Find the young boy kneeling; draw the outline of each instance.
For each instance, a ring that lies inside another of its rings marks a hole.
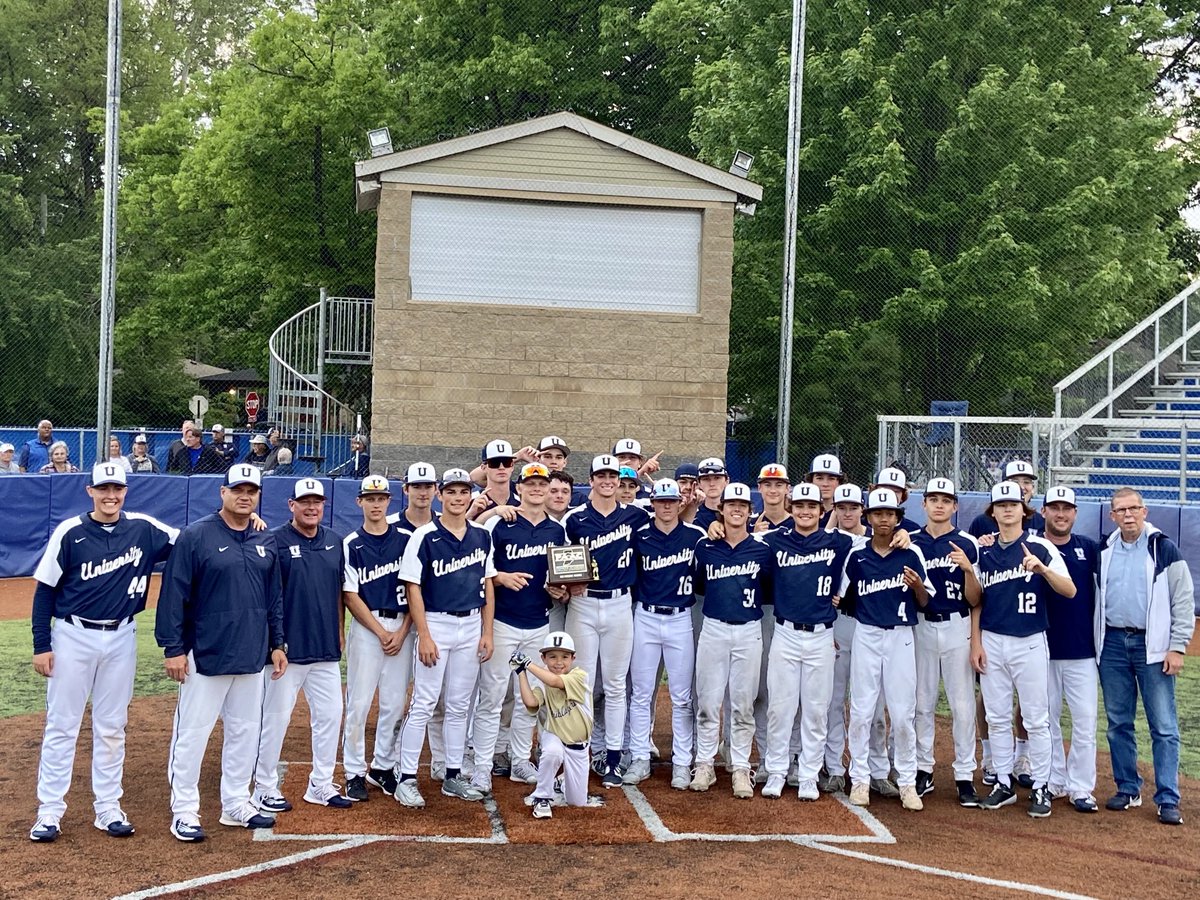
[[[554,784],[560,770],[563,774],[563,794],[567,805],[583,806],[587,804],[587,787],[589,771],[589,745],[592,729],[592,693],[587,672],[574,667],[575,647],[572,637],[567,632],[557,631],[549,634],[541,651],[544,667],[533,664],[527,655],[516,651],[510,659],[510,665],[518,674],[522,701],[531,714],[536,714],[539,725],[538,740],[541,749],[537,784],[533,794],[533,817],[549,819],[552,815],[551,803],[555,795]],[[541,683],[537,688],[530,687],[527,670]]]

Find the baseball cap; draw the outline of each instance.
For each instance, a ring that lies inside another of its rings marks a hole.
[[[519,477],[520,483],[532,478],[549,479],[549,471],[546,466],[540,463],[528,463],[521,468]]]
[[[14,451],[15,449],[14,445],[10,443],[0,443],[0,453],[10,451]]]
[[[821,493],[819,487],[807,482],[803,482],[794,486],[791,493],[791,500],[793,503],[803,501],[810,501],[820,504],[821,500]]]
[[[266,445],[268,441],[265,435],[261,434],[256,434],[251,437],[250,444],[261,444]]]
[[[551,449],[558,449],[565,455],[570,455],[570,450],[564,439],[558,436],[552,435],[542,438],[537,447],[539,452]]]
[[[603,471],[609,471],[619,474],[621,467],[615,456],[605,454],[594,457],[591,464],[590,473],[593,475]]]
[[[903,511],[903,507],[897,497],[893,490],[884,488],[880,489],[871,490],[868,496],[867,509],[871,511],[882,509],[890,509],[898,511]]]
[[[126,474],[123,467],[109,463],[99,463],[93,466],[90,484],[94,487],[111,484],[123,485],[127,484]]]
[[[839,458],[832,454],[822,454],[815,457],[812,461],[808,475],[810,477],[816,474],[827,474],[836,476],[842,478],[843,474]]]
[[[1037,478],[1036,471],[1030,462],[1023,460],[1012,460],[1005,465],[1004,470],[1004,480],[1008,480],[1018,476],[1027,476],[1036,480]]]
[[[893,467],[889,467],[883,469],[879,472],[873,487],[889,487],[898,490],[907,491],[908,487],[907,476],[901,469]]]
[[[642,458],[642,449],[640,443],[636,440],[628,438],[622,438],[615,443],[612,453],[616,455],[631,454]]]
[[[785,482],[789,481],[786,467],[778,463],[768,463],[761,468],[758,477],[758,482],[770,480],[780,480]]]
[[[841,504],[853,504],[863,506],[863,501],[862,490],[858,485],[850,483],[840,485],[834,490],[833,501],[834,506]]]
[[[712,474],[727,475],[728,473],[723,460],[715,457],[702,459],[698,466],[698,474],[703,475]]]
[[[133,443],[138,444],[147,444],[148,442],[147,436],[144,434],[138,434],[134,439]]]
[[[725,487],[721,498],[722,502],[731,501],[743,501],[749,503],[751,502],[751,495],[749,487],[742,483],[731,483]]]
[[[437,484],[437,480],[435,470],[431,464],[424,462],[417,462],[409,466],[404,482],[408,486],[423,484]]]
[[[677,482],[684,479],[690,479],[694,480],[698,479],[699,474],[698,467],[693,463],[682,463],[675,469],[674,478]]]
[[[375,494],[391,495],[390,484],[388,480],[384,476],[378,475],[369,475],[362,480],[358,494],[359,497]]]
[[[297,480],[294,485],[293,494],[293,499],[301,499],[306,497],[315,496],[325,499],[325,492],[323,484],[315,479],[307,478]]]
[[[638,476],[637,471],[631,467],[627,466],[621,466],[618,474],[620,480],[631,480],[638,481]]]
[[[461,468],[451,468],[443,471],[440,481],[440,487],[444,488],[450,485],[459,484],[473,485],[469,472]]]
[[[945,495],[957,499],[957,495],[954,483],[948,479],[940,477],[936,477],[929,480],[924,491],[925,496],[936,494]]]
[[[225,473],[224,485],[231,487],[243,484],[250,484],[261,489],[262,479],[261,471],[257,466],[246,464],[236,464]]]
[[[512,446],[509,442],[502,439],[496,439],[487,443],[483,449],[482,454],[482,458],[485,462],[494,459],[511,459],[515,456]]]
[[[1032,513],[1032,509],[1024,500],[1023,490],[1018,483],[1006,480],[1000,482],[992,487],[990,497],[990,502],[985,511],[986,515],[991,515],[995,504],[1002,502],[1016,502],[1021,504],[1027,516]]]
[[[544,640],[541,652],[544,653],[549,650],[562,650],[567,651],[573,654],[576,652],[574,642],[570,634],[564,631],[550,632]]]
[[[651,500],[681,500],[681,494],[678,483],[674,480],[665,478],[654,483]]]
[[[1056,502],[1066,503],[1072,506],[1077,506],[1075,491],[1069,487],[1057,486],[1050,489],[1046,494],[1044,501],[1044,505]]]
[[[213,433],[219,431],[224,432],[224,426],[220,424],[213,424],[210,429]]]

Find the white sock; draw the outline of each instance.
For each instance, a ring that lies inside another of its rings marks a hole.
[[[1016,754],[1017,758],[1028,756],[1027,742],[1026,740],[1016,739]]]
[[[981,741],[983,753],[983,762],[990,766],[992,760],[992,756],[990,746],[990,740],[986,738],[980,740]]]

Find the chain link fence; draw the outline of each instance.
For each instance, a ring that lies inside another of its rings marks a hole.
[[[370,366],[344,357],[317,373],[316,358],[271,358],[272,335],[328,294],[357,301],[374,295],[375,218],[355,211],[353,163],[368,154],[366,130],[386,125],[398,150],[566,109],[725,170],[737,149],[755,157],[749,176],[766,190],[754,216],[736,220],[728,395],[727,454],[734,476],[751,479],[761,463],[784,454],[797,471],[817,452],[839,452],[854,480],[867,481],[878,458],[905,460],[913,477],[939,468],[954,445],[960,481],[983,486],[1014,453],[1046,465],[1046,440],[1026,417],[1051,413],[1054,383],[1178,290],[1196,268],[1197,235],[1179,215],[1196,197],[1197,12],[1192,4],[1091,5],[1049,2],[810,4],[801,121],[792,420],[782,443],[776,433],[791,5],[779,2],[536,0],[401,0],[277,5],[255,0],[125,2],[114,425],[124,453],[138,431],[177,432],[184,418],[223,424],[242,456],[253,434],[280,427],[300,464],[326,472],[349,462],[351,433],[370,429]],[[102,443],[94,434],[102,189],[105,5],[101,0],[11,0],[0,20],[0,338],[4,362],[0,438],[20,444],[43,418],[73,436],[72,461],[85,463]],[[933,402],[955,402],[962,413],[1004,419],[960,433],[940,422],[898,421],[882,435],[876,414],[929,415]],[[287,366],[325,397],[284,403],[278,390]],[[613,344],[684,359],[694,351],[615,334]]]

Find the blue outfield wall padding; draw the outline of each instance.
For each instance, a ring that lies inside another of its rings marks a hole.
[[[128,489],[125,507],[126,511],[145,513],[175,528],[182,529],[188,524],[188,480],[180,477],[166,477],[150,474],[133,474],[128,477]]]
[[[332,502],[327,502],[327,509],[330,514],[332,523],[330,527],[344,537],[352,531],[357,530],[362,523],[362,512],[356,501],[359,482],[353,479],[339,478],[332,481]],[[397,512],[402,504],[398,500],[403,500],[403,494],[394,495],[388,512]]]
[[[5,511],[7,523],[4,538],[0,542],[0,577],[30,576],[35,569],[49,538],[51,497],[53,479],[47,476],[35,475],[9,475],[0,477],[0,508]]]
[[[85,488],[90,480],[90,467],[88,474],[59,474],[47,476],[52,484],[48,531],[67,518],[91,511],[94,506]]]
[[[223,476],[213,475],[177,476],[154,476],[173,479],[186,484],[188,494],[187,507],[187,520],[189,524],[218,511],[220,507],[220,487],[223,481]]]

